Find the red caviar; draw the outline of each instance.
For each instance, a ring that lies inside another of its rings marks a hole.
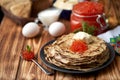
[[[71,21],[70,25],[71,23],[71,32],[73,32],[77,30],[81,30],[84,31],[83,27],[85,27],[87,26],[83,26],[83,22],[87,22],[85,23],[89,24],[89,27],[93,27],[94,29],[92,32],[93,35],[97,35],[103,32],[107,29],[107,24],[105,20],[104,9],[104,7],[102,3],[95,2],[89,1],[85,1],[83,2],[79,2],[78,4],[74,5],[73,9],[72,10],[71,19],[70,23]],[[87,27],[88,28],[88,25]]]
[[[75,40],[72,44],[70,48],[73,52],[77,52],[81,53],[88,49],[87,45],[84,41],[80,40]]]
[[[104,8],[102,3],[95,2],[85,1],[86,2],[81,2],[77,4],[73,7],[73,11],[78,14],[82,15],[86,16],[84,15],[89,16],[98,14],[102,14],[104,12]]]
[[[34,57],[34,53],[35,52],[31,51],[31,47],[27,45],[26,49],[23,51],[22,52],[22,57],[26,60],[32,60]]]

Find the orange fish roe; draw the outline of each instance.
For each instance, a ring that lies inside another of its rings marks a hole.
[[[75,40],[72,44],[70,48],[73,52],[77,52],[81,53],[88,49],[87,45],[84,41],[80,40]]]
[[[95,2],[87,1],[83,1],[85,2],[80,2],[73,7],[73,11],[77,13],[78,14],[85,15],[89,16],[90,15],[102,14],[104,11],[104,7],[102,3]]]

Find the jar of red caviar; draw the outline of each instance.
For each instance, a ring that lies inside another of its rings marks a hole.
[[[85,1],[83,2],[79,2],[78,4],[74,5],[73,10],[72,8],[71,21],[71,30],[72,32],[78,30],[82,30],[88,33],[95,35],[97,35],[105,31],[106,30],[108,25],[107,24],[105,19],[104,10],[103,4],[101,3],[95,2]]]

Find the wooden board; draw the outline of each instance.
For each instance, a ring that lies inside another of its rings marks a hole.
[[[36,60],[45,67],[50,70],[52,69],[47,68],[41,61],[39,53],[42,46],[47,42],[55,38],[51,37],[48,32],[44,30],[40,33],[42,34],[34,38],[29,39],[24,37],[23,37],[21,32],[22,30],[22,26],[18,25],[12,21],[12,20],[5,16],[0,25],[0,80],[120,80],[119,73],[120,75],[120,56],[116,56],[114,60],[109,66],[104,69],[99,71],[99,72],[88,74],[82,74],[84,75],[78,74],[72,74],[64,73],[56,71],[54,75],[48,76],[37,67],[34,63],[29,61],[29,62],[24,60],[20,58],[20,54],[23,49],[24,49],[27,44],[31,45],[33,50],[34,50],[36,56]],[[108,11],[109,13],[109,10],[113,10],[115,15],[114,15],[119,21],[120,15],[118,13],[120,9],[114,4],[117,4],[118,6],[118,2],[120,5],[120,1],[116,0],[117,2],[117,3],[112,0],[111,0],[110,4],[113,5]],[[63,20],[59,20],[65,24],[67,28],[67,32],[66,33],[68,32],[70,28],[70,24],[69,21]],[[104,1],[106,1],[105,4],[107,3],[107,0]]]

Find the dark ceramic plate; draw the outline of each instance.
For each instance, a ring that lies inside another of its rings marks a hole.
[[[74,70],[62,68],[48,62],[45,58],[46,55],[44,53],[44,47],[48,45],[53,43],[55,41],[53,40],[51,41],[50,41],[44,45],[41,49],[40,53],[40,57],[43,63],[50,68],[54,70],[61,71],[59,72],[72,73],[77,73],[81,74],[94,72],[98,71],[106,67],[114,60],[115,55],[114,48],[113,50],[112,46],[109,46],[111,45],[107,43],[107,45],[110,51],[110,58],[101,66],[88,71],[86,71]]]

